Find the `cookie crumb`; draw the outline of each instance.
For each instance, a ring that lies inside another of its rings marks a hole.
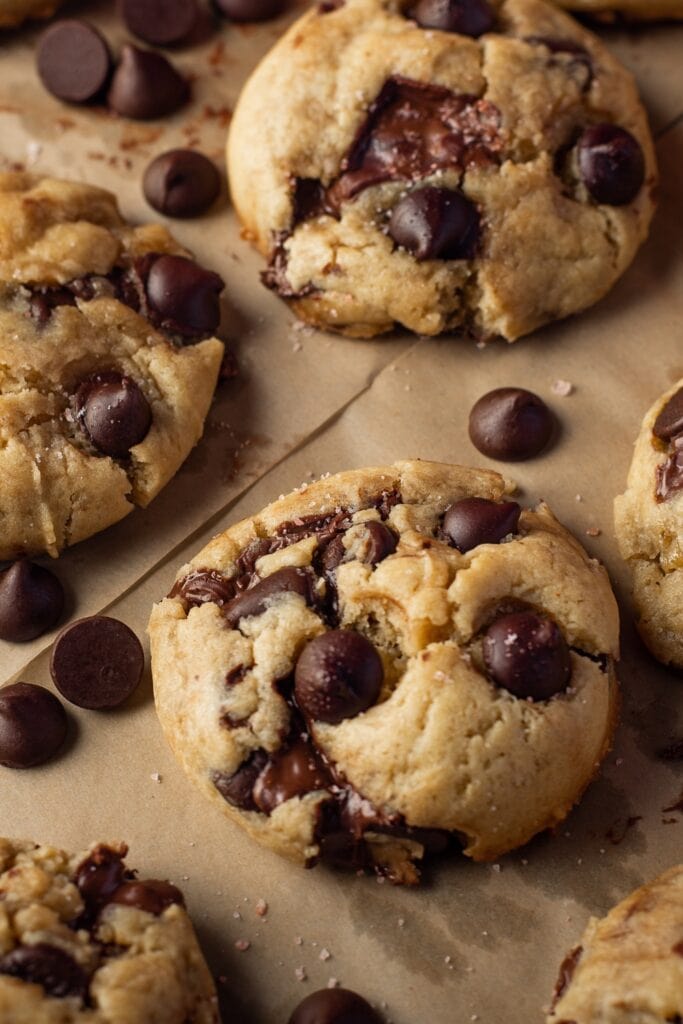
[[[259,899],[256,904],[254,909],[257,916],[263,917],[267,914],[268,910],[268,906],[267,902],[263,899]]]
[[[585,530],[586,535],[592,537],[596,537],[600,536],[602,532],[600,528],[594,527],[590,527]]]
[[[150,776],[151,780],[159,784],[162,780],[162,775],[158,772],[153,772]]]
[[[322,961],[329,961],[332,957],[332,953],[325,947],[320,951],[319,958]]]
[[[330,989],[338,987],[339,983],[338,979],[334,977],[329,977],[327,984],[327,988]]]
[[[405,919],[401,917],[399,917],[397,922],[399,927],[403,928],[405,924]]]
[[[561,397],[566,397],[572,394],[574,390],[574,385],[569,381],[561,379],[558,379],[552,384],[551,389],[552,393]]]
[[[294,973],[296,978],[299,982],[303,982],[307,980],[307,972],[303,966],[300,966],[295,969]]]
[[[242,938],[235,941],[234,945],[237,950],[241,952],[245,952],[250,949],[251,944],[249,940]]]
[[[232,915],[234,919],[238,920],[242,920],[242,916],[239,911],[235,910]]]
[[[304,941],[302,937],[300,936],[296,936],[294,941],[297,946],[302,946]]]

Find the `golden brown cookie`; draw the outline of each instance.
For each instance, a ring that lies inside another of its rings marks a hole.
[[[130,226],[121,218],[113,195],[93,186],[22,174],[0,174],[0,533],[0,560],[26,553],[56,553],[123,518],[137,505],[146,506],[175,473],[201,435],[223,356],[223,344],[212,336],[219,322],[221,279],[193,262],[161,225]]]
[[[0,0],[0,28],[11,27],[19,24],[28,19],[48,18],[61,6],[63,0]]]
[[[683,865],[678,865],[632,893],[615,907],[602,919],[591,919],[579,945],[566,958],[561,968],[552,1009],[547,1019],[549,1024],[675,1024],[683,1018]]]
[[[137,879],[124,863],[125,845],[96,844],[84,853],[73,855],[49,846],[0,838],[0,1020],[5,1024],[159,1024],[219,1024],[219,1015],[214,985],[184,906],[182,893],[167,881]]]
[[[653,210],[655,159],[649,129],[632,77],[595,36],[557,8],[538,0],[474,0],[451,6],[463,13],[455,28],[448,18],[451,7],[436,0],[350,0],[318,4],[291,27],[257,68],[243,90],[231,124],[227,155],[232,197],[247,234],[270,261],[264,279],[306,322],[364,338],[401,326],[428,336],[465,327],[479,337],[501,336],[512,341],[550,321],[587,308],[605,294],[630,263],[646,235]]]
[[[636,444],[625,493],[615,500],[615,530],[621,553],[631,569],[638,630],[647,645],[657,659],[679,668],[683,667],[683,381],[679,381],[655,402],[645,416]]]
[[[150,628],[156,706],[165,734],[186,772],[215,805],[262,844],[303,863],[321,859],[353,866],[371,866],[399,881],[416,881],[415,862],[428,850],[444,848],[452,839],[477,861],[495,858],[563,819],[591,780],[609,745],[615,718],[618,616],[606,573],[557,522],[545,505],[524,510],[506,498],[511,486],[496,473],[426,462],[401,462],[396,465],[345,472],[303,487],[222,533],[179,572],[170,596],[154,608]]]

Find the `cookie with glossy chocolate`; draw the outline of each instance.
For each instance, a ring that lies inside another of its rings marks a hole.
[[[658,399],[646,414],[636,443],[625,492],[615,500],[615,530],[621,553],[631,571],[637,626],[643,639],[653,654],[663,662],[683,669],[683,379]]]
[[[221,364],[224,345],[213,336],[219,322],[222,279],[190,259],[163,226],[151,224],[132,227],[121,218],[113,195],[93,186],[17,173],[0,176],[0,560],[38,551],[54,554],[123,518],[137,505],[146,506],[172,477],[201,436]]]
[[[675,1024],[683,1018],[683,864],[671,869],[629,895],[601,919],[591,919],[578,945],[568,955],[561,966],[547,1024],[632,1024],[637,1020],[653,1024]]]
[[[269,260],[263,279],[306,322],[364,338],[402,326],[426,336],[463,328],[479,337],[501,336],[512,341],[550,321],[585,309],[605,294],[630,263],[649,228],[656,172],[652,141],[632,77],[596,37],[563,12],[541,0],[420,0],[412,5],[390,0],[348,0],[340,4],[319,3],[291,28],[260,64],[243,90],[232,121],[228,145],[229,177],[234,204],[249,236]]]
[[[570,9],[578,14],[585,14],[597,17],[601,20],[610,21],[620,19],[644,21],[649,21],[665,19],[683,19],[683,0],[553,0],[560,5]]]
[[[50,846],[0,838],[0,1019],[4,1022],[30,1022],[34,1024],[107,1024],[114,1021],[137,1024],[220,1024],[214,983],[200,949],[180,891],[168,881],[138,878],[125,864],[126,846],[101,843],[76,856]]]
[[[50,17],[62,4],[63,0],[0,0],[0,28],[16,26],[29,19],[38,19]]]
[[[301,863],[324,861],[354,868],[371,867],[397,881],[416,882],[422,854],[455,845],[477,860],[494,859],[564,818],[590,781],[611,740],[616,700],[617,611],[606,574],[543,506],[525,510],[508,498],[512,486],[496,473],[426,462],[403,462],[389,466],[346,472],[303,487],[222,533],[180,571],[169,596],[154,608],[150,628],[156,708],[166,736],[188,775],[221,811],[261,843]]]

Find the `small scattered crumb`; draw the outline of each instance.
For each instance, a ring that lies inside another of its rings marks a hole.
[[[561,397],[566,397],[572,394],[574,390],[574,385],[569,381],[561,379],[558,379],[552,384],[551,389],[552,393]]]
[[[620,766],[623,764],[623,758],[620,757],[615,760],[615,766],[619,767]]]
[[[232,915],[234,919],[238,920],[242,920],[242,916],[239,911],[235,910]]]
[[[324,948],[320,951],[319,958],[322,961],[329,961],[332,957],[332,953],[326,948]]]
[[[295,353],[302,351],[303,347],[302,343],[298,340],[293,343],[292,347],[292,351]]]
[[[600,528],[594,527],[590,527],[585,530],[586,535],[592,537],[596,537],[600,536],[602,532]]]
[[[332,989],[330,988],[335,988],[339,986],[339,982],[337,978],[333,977],[329,977],[327,984],[327,988]]]
[[[521,859],[521,863],[523,866],[527,866],[529,862],[528,859],[524,858]]]
[[[184,882],[188,881],[190,876],[188,875],[183,875],[182,877],[181,875],[181,880]]]
[[[267,914],[268,910],[268,906],[267,902],[263,899],[259,899],[255,906],[255,912],[259,917],[263,917]]]
[[[238,951],[243,952],[247,951],[250,948],[251,944],[249,940],[242,938],[237,939],[234,944],[235,947]]]
[[[162,779],[161,773],[157,772],[153,772],[150,776],[151,780],[155,782],[160,783]]]
[[[575,500],[578,504],[579,503],[583,501],[583,499],[582,495],[577,493],[575,496]]]
[[[405,924],[405,919],[401,917],[399,918],[398,919],[398,926],[402,928]]]
[[[300,966],[295,969],[294,973],[296,978],[299,982],[303,982],[307,980],[307,972],[303,966]]]
[[[497,873],[500,873],[502,870],[502,866],[498,863],[494,863],[492,866],[492,870]]]
[[[302,946],[304,941],[302,937],[300,936],[296,936],[294,941],[297,946]]]

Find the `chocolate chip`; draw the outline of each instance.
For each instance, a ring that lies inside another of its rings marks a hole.
[[[645,176],[645,163],[641,146],[631,133],[615,125],[604,123],[591,126],[583,132],[577,144],[579,171],[586,188],[597,202],[614,206],[624,205],[632,201],[641,189]]]
[[[112,63],[111,55],[107,43],[97,30],[87,23],[73,19],[58,21],[43,33],[38,41],[36,57],[38,73],[46,89],[61,100],[74,103],[86,103],[95,99],[102,93],[109,79]]]
[[[131,449],[143,441],[151,427],[152,412],[146,397],[133,379],[112,370],[92,375],[80,384],[76,396],[79,420],[92,443],[100,452],[113,458],[127,458]]]
[[[683,434],[683,388],[680,388],[667,402],[658,415],[652,428],[654,436],[664,441],[669,441],[678,435]]]
[[[366,1000],[354,992],[341,988],[326,988],[310,994],[296,1007],[289,1019],[288,1024],[382,1024],[382,1019]]]
[[[257,809],[253,796],[254,787],[257,779],[268,762],[268,755],[264,750],[258,749],[252,753],[236,772],[231,775],[216,771],[212,773],[211,778],[212,783],[224,799],[234,807],[244,810],[253,811]]]
[[[29,312],[34,321],[40,326],[44,326],[50,319],[53,309],[62,305],[76,306],[76,297],[68,288],[55,288],[43,289],[32,294],[29,300]]]
[[[272,19],[279,16],[285,9],[287,5],[287,0],[213,0],[218,13],[235,22],[258,22]]]
[[[304,739],[298,737],[281,751],[273,754],[255,782],[253,790],[253,799],[256,806],[262,813],[269,814],[284,801],[318,790],[325,789],[331,780],[316,757],[312,745]]]
[[[65,741],[68,725],[66,713],[61,703],[50,691],[36,685],[20,682],[0,688],[0,766],[19,769],[32,767],[44,763],[57,753]]]
[[[408,9],[407,16],[424,28],[456,33],[476,38],[492,29],[495,21],[494,11],[486,0],[419,0],[416,4]]]
[[[554,428],[554,416],[544,402],[536,395],[524,389],[508,387],[496,389],[486,394],[476,402],[471,411],[469,421],[469,435],[472,442],[479,451],[491,458],[503,461],[521,461],[538,455],[548,444]]]
[[[571,982],[579,962],[583,953],[583,947],[579,945],[571,950],[565,957],[559,969],[558,977],[555,984],[552,1003],[553,1009],[566,990]]]
[[[382,661],[374,646],[363,636],[350,630],[334,630],[316,637],[306,645],[297,662],[295,672],[295,695],[298,705],[305,715],[315,720],[336,724],[347,718],[356,716],[374,704],[379,694],[383,679]]]
[[[51,571],[22,558],[0,573],[0,639],[15,642],[24,642],[36,638],[54,627],[62,613],[64,602],[64,591],[58,579]]]
[[[472,256],[478,235],[479,225],[479,216],[475,206],[460,192],[446,188],[424,187],[410,193],[398,201],[392,211],[388,227],[389,234],[396,244],[406,249],[420,261],[430,259],[464,259]]]
[[[397,537],[393,530],[381,523],[374,521],[369,521],[364,524],[364,536],[358,557],[361,562],[374,566],[396,551],[397,544]]]
[[[103,616],[94,616],[73,621],[58,634],[53,647],[50,666],[52,678],[57,688],[65,698],[82,708],[97,710],[116,707],[127,699],[139,684],[144,666],[144,654],[138,639],[128,626],[116,619]]]
[[[656,474],[655,497],[658,502],[665,500],[672,494],[683,489],[683,434],[672,438],[671,448],[666,461],[656,467]]]
[[[184,898],[179,889],[169,882],[155,879],[141,880],[134,880],[123,882],[108,899],[108,903],[122,905],[136,908],[158,916],[162,914],[168,907],[174,904],[184,905]]]
[[[571,677],[571,663],[569,649],[558,626],[553,622],[532,612],[523,611],[502,615],[489,626],[483,639],[483,657],[488,672],[495,683],[521,698],[529,698],[534,701],[544,701],[565,689]]]
[[[84,971],[70,955],[60,948],[44,943],[38,943],[34,945],[20,945],[0,959],[0,975],[8,975],[28,983],[40,985],[48,995],[57,998],[76,997],[83,998],[87,992],[88,981]]]
[[[220,294],[224,288],[224,282],[219,275],[204,269],[192,260],[177,255],[163,255],[156,258],[152,264],[146,280],[146,293],[151,306],[158,313],[167,329],[191,336],[195,334],[211,334],[217,329],[220,322]]]
[[[171,598],[177,597],[184,602],[187,608],[198,606],[205,603],[215,603],[221,607],[235,596],[235,583],[216,570],[195,570],[182,579],[175,583],[169,594]]]
[[[481,544],[497,544],[506,536],[516,533],[521,509],[516,502],[498,502],[476,497],[471,497],[457,501],[448,508],[443,519],[442,530],[449,542],[461,552],[465,553]]]
[[[346,556],[346,551],[341,536],[337,536],[325,547],[322,553],[321,562],[322,568],[326,573],[330,573],[341,564]]]
[[[234,629],[242,619],[261,614],[266,610],[272,599],[284,593],[293,593],[301,595],[309,605],[313,603],[314,597],[310,572],[304,569],[290,566],[276,571],[248,589],[240,593],[223,607],[223,613],[229,625]]]
[[[101,907],[107,903],[126,877],[126,871],[120,852],[99,844],[78,867],[74,879],[91,918],[95,917]]]
[[[220,191],[220,176],[215,164],[200,152],[187,149],[175,149],[158,156],[147,168],[143,180],[143,191],[148,203],[157,211],[167,216],[179,218],[194,217],[206,211],[214,202]]]
[[[138,120],[156,119],[172,113],[180,108],[188,101],[190,94],[189,84],[165,57],[155,52],[141,50],[129,44],[122,48],[120,62],[114,73],[108,96],[109,106],[117,113],[125,117]]]
[[[166,46],[181,43],[190,36],[198,20],[199,9],[195,0],[119,0],[118,11],[130,32],[151,45]]]

